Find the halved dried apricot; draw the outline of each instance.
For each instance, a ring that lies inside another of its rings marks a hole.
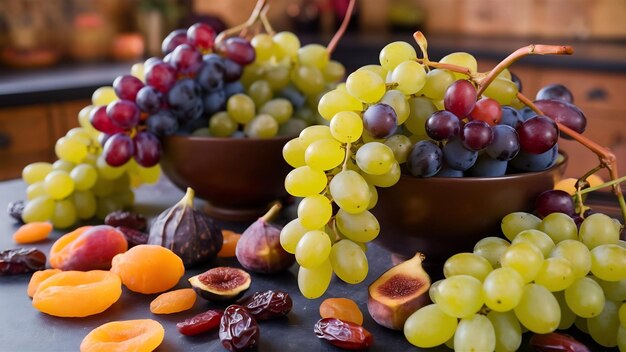
[[[68,271],[55,274],[40,283],[33,297],[32,305],[42,312],[55,316],[66,317],[83,317],[103,312],[118,300],[122,293],[120,276],[108,271],[95,270],[86,272],[78,271]]]
[[[34,222],[22,225],[13,235],[13,239],[16,243],[21,244],[32,243],[41,241],[47,238],[53,228],[52,224],[48,222]]]
[[[184,311],[192,308],[195,303],[197,295],[193,289],[188,288],[186,289],[180,289],[164,293],[155,298],[150,304],[150,311],[154,314],[169,314]]]
[[[165,332],[163,326],[157,321],[150,319],[136,319],[138,320],[115,321],[104,324],[92,330],[82,341],[80,347],[80,352],[123,352],[127,351],[142,352],[150,352],[157,348],[163,341]]]
[[[353,300],[346,298],[328,298],[323,301],[320,306],[320,316],[323,318],[334,318],[354,323],[360,325],[363,323],[363,315],[358,306]]]
[[[32,275],[28,285],[27,292],[28,296],[32,298],[34,295],[41,282],[52,276],[63,271],[57,269],[48,269],[42,270],[36,272]]]

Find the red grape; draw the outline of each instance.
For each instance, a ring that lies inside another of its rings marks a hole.
[[[494,137],[494,133],[491,127],[485,122],[477,120],[468,122],[464,125],[461,131],[461,137],[463,144],[467,149],[475,151],[479,151],[485,148],[491,144]]]
[[[575,211],[574,201],[568,193],[562,190],[548,190],[541,193],[536,200],[536,210],[538,215],[542,218],[552,213],[557,212],[565,213],[570,216],[574,215]]]
[[[477,97],[477,91],[473,84],[467,80],[458,80],[449,86],[444,95],[444,105],[445,109],[453,113],[461,119],[469,115],[475,106]]]
[[[140,165],[144,167],[151,167],[157,164],[159,161],[161,153],[161,146],[158,138],[151,133],[147,132],[139,132],[134,136],[133,140],[135,148],[134,149],[134,160]]]
[[[461,123],[457,116],[450,112],[445,110],[434,112],[426,121],[425,127],[427,135],[435,140],[439,141],[453,137],[458,136],[461,129]]]
[[[176,75],[176,71],[174,67],[164,62],[160,62],[152,65],[147,69],[145,75],[145,79],[147,84],[153,87],[162,93],[167,93],[170,89],[175,83],[177,78]]]
[[[202,65],[202,56],[199,51],[192,46],[188,44],[181,44],[172,51],[171,55],[171,65],[175,68],[179,75],[188,76],[195,76],[195,75]]]
[[[99,131],[108,134],[114,134],[119,132],[123,132],[123,129],[115,125],[112,121],[107,114],[107,106],[99,106],[90,111],[90,122],[93,127]]]
[[[520,142],[521,150],[533,154],[541,154],[551,149],[557,142],[559,134],[558,128],[555,122],[551,119],[542,115],[538,115],[526,120],[517,130]]]
[[[178,29],[169,33],[167,37],[163,40],[161,48],[163,55],[166,55],[173,51],[175,48],[182,44],[188,44],[190,43],[187,37],[187,30],[183,29]]]
[[[555,100],[540,100],[533,102],[545,115],[558,122],[568,127],[581,134],[585,131],[587,121],[582,111],[575,106],[566,102]]]
[[[103,151],[103,155],[107,164],[114,167],[118,167],[123,165],[130,160],[134,152],[134,147],[132,139],[126,133],[116,133],[106,140]]]
[[[500,121],[502,117],[502,109],[500,105],[496,100],[489,98],[483,98],[478,100],[470,114],[470,119],[483,121],[492,126],[497,125]]]
[[[116,78],[113,83],[113,87],[117,96],[121,99],[131,101],[135,101],[138,91],[145,85],[142,81],[135,77],[131,75],[123,75]]]
[[[188,41],[202,52],[206,52],[213,48],[216,35],[215,30],[210,26],[204,23],[196,23],[189,28],[186,33]]]
[[[256,56],[255,51],[250,42],[243,38],[237,37],[230,37],[221,44],[218,49],[221,54],[226,57],[232,60],[241,65],[246,65],[251,63],[255,60]]]
[[[370,106],[363,114],[363,128],[368,131],[372,137],[377,139],[390,137],[396,130],[397,126],[397,117],[396,113],[390,105],[380,103]]]
[[[136,126],[139,122],[140,118],[140,111],[137,105],[133,102],[126,100],[118,100],[111,103],[107,106],[106,112],[111,121],[117,126],[125,130],[129,130]]]

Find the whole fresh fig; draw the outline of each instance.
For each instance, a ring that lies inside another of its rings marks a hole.
[[[285,251],[280,244],[280,228],[270,223],[270,220],[281,208],[280,204],[275,204],[264,216],[260,218],[247,228],[243,233],[237,244],[235,253],[238,260],[243,267],[248,270],[259,273],[273,273],[285,270],[291,266],[295,261],[295,256]]]
[[[221,231],[210,217],[193,207],[194,190],[188,187],[186,194],[177,204],[161,213],[151,225],[147,244],[160,245],[171,250],[182,259],[186,268],[215,258],[222,246],[223,240]]]

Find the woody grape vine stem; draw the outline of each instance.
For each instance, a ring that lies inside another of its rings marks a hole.
[[[339,28],[329,43],[326,50],[329,55],[333,53],[339,41],[345,32],[351,19],[352,14],[356,1],[357,0],[350,0],[346,13],[342,22]]]

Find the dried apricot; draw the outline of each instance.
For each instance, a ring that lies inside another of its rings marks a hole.
[[[48,269],[42,270],[36,272],[32,275],[28,285],[27,292],[28,296],[32,298],[40,284],[45,280],[50,277],[63,271],[57,269]]]
[[[32,243],[42,241],[46,239],[52,230],[53,228],[52,224],[47,222],[33,222],[21,226],[13,235],[13,239],[16,243],[21,244]]]
[[[125,237],[123,233],[108,225],[101,225],[87,228],[80,228],[70,233],[63,236],[55,242],[51,250],[50,257],[50,262],[52,267],[64,270],[87,270],[110,269],[112,258],[116,255],[124,252],[129,248]]]
[[[80,347],[80,352],[123,352],[127,351],[142,352],[149,352],[155,350],[163,341],[165,332],[163,326],[157,321],[150,319],[136,319],[138,320],[115,321],[104,324],[92,330],[82,341]]]
[[[52,276],[40,283],[33,297],[32,305],[42,312],[55,316],[64,317],[83,317],[103,312],[119,299],[122,293],[120,276],[108,271],[95,270],[86,272],[78,271],[65,271]]]
[[[236,248],[238,242],[242,235],[229,230],[222,230],[223,242],[222,248],[217,254],[218,257],[234,257]]]
[[[354,323],[360,325],[363,323],[363,316],[357,304],[353,300],[346,298],[329,298],[324,300],[320,306],[320,316],[323,318],[334,318]]]
[[[111,271],[119,275],[124,285],[129,289],[133,291],[146,294],[159,293],[169,290],[177,284],[185,271],[183,261],[177,255],[167,248],[156,245],[137,245],[126,252],[117,255],[113,258]]]
[[[197,295],[193,289],[188,288],[186,289],[180,289],[164,293],[155,298],[150,304],[150,311],[154,314],[169,314],[184,311],[192,308],[195,303]]]

